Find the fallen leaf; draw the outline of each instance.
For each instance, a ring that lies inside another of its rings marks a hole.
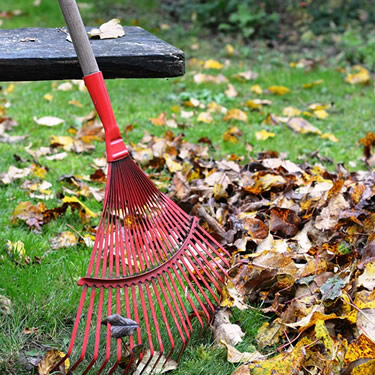
[[[98,38],[102,39],[112,39],[121,37],[125,35],[125,33],[124,29],[121,25],[119,20],[120,19],[114,18],[100,26],[99,29],[95,28],[88,32],[90,38],[100,37]]]
[[[171,359],[168,359],[158,351],[154,351],[151,359],[150,360],[151,353],[149,349],[146,349],[143,353],[142,359],[134,372],[135,375],[140,375],[141,373],[145,375],[158,374],[162,374],[176,369],[178,365],[177,362]]]
[[[243,135],[243,132],[237,127],[232,127],[228,129],[228,130],[224,132],[223,137],[226,142],[236,143],[239,142],[239,138]]]
[[[225,91],[226,96],[230,98],[233,98],[237,96],[238,94],[238,93],[233,85],[229,83],[226,90]]]
[[[375,343],[370,340],[369,338],[362,334],[350,343],[347,349],[344,360],[344,367],[347,367],[350,363],[355,361],[359,359],[366,358],[375,359]]]
[[[12,311],[12,305],[11,300],[6,297],[2,295],[0,295],[0,314],[3,315],[10,315]]]
[[[244,122],[247,122],[248,120],[246,113],[239,109],[235,109],[230,109],[225,115],[223,120],[225,121],[236,120]]]
[[[323,139],[328,139],[333,142],[339,142],[339,140],[335,135],[328,133],[324,133],[319,136]]]
[[[65,247],[71,247],[76,245],[77,243],[77,237],[72,232],[68,231],[63,231],[56,237],[50,239],[50,241],[52,249],[59,249]]]
[[[149,119],[154,125],[158,126],[162,126],[166,124],[166,112],[164,112],[160,114],[159,113],[158,117],[154,118],[149,118]]]
[[[352,70],[356,73],[351,73],[346,76],[345,81],[346,82],[352,84],[369,84],[370,80],[370,74],[368,70],[361,66],[357,65],[352,68]]]
[[[64,82],[57,86],[57,90],[62,91],[71,91],[73,88],[73,84],[70,82]]]
[[[213,329],[214,337],[215,342],[219,342],[223,340],[230,345],[236,345],[243,340],[242,339],[245,334],[238,325],[230,323],[230,319],[231,313],[226,309],[221,309],[215,313],[213,325]]]
[[[241,72],[234,75],[233,74],[233,78],[234,78],[240,81],[245,81],[254,80],[258,78],[258,73],[249,70],[247,71]]]
[[[300,117],[295,117],[290,119],[287,123],[288,127],[289,127],[294,131],[298,133],[305,134],[311,133],[316,134],[321,134],[321,131],[306,120],[304,118]]]
[[[284,86],[269,86],[267,90],[271,93],[277,95],[284,95],[290,92],[290,89]]]
[[[55,126],[62,124],[65,120],[52,116],[47,116],[40,118],[39,119],[34,116],[33,119],[37,124],[50,127]]]
[[[370,262],[366,264],[364,272],[358,277],[358,285],[364,287],[370,291],[372,291],[375,287],[375,262]]]
[[[280,339],[284,334],[284,330],[282,324],[280,324],[280,319],[275,319],[271,326],[269,322],[265,322],[258,330],[257,334],[255,338],[259,348],[262,349],[268,346],[272,346],[278,343]]]
[[[211,59],[210,59],[206,61],[205,60],[204,66],[203,64],[204,69],[214,69],[219,70],[223,68],[224,67],[223,64],[222,64],[215,60]]]
[[[131,336],[135,330],[139,328],[139,324],[133,320],[128,318],[125,318],[118,314],[113,314],[104,319],[101,323],[103,325],[111,325],[111,337],[117,338],[121,338],[127,336]]]
[[[207,112],[201,112],[198,117],[197,120],[197,122],[210,123],[213,121],[213,117],[212,117],[211,113]]]
[[[251,362],[263,360],[263,359],[267,357],[263,355],[257,351],[251,352],[241,352],[239,351],[231,345],[229,344],[224,340],[220,340],[219,343],[226,347],[227,351],[227,361],[231,363],[245,363],[243,362],[251,363]]]
[[[39,362],[38,367],[38,371],[39,375],[49,375],[51,371],[61,360],[61,359],[65,357],[65,353],[62,352],[56,349],[52,349],[47,352],[42,360]],[[59,367],[59,371],[64,374],[66,373],[70,366],[70,362],[69,359],[66,359],[63,364]]]
[[[259,140],[267,140],[269,138],[273,138],[275,135],[276,134],[272,132],[268,132],[267,130],[262,129],[262,130],[255,133],[256,139]]]
[[[53,100],[53,96],[50,94],[48,93],[43,96],[43,97],[46,101],[51,102]]]
[[[301,113],[301,111],[294,107],[290,106],[286,107],[285,107],[282,112],[284,116],[292,117],[299,116]]]
[[[250,87],[250,91],[260,95],[261,94],[263,93],[263,90],[260,85],[254,85]]]

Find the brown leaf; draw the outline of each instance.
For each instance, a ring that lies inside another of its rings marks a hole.
[[[306,120],[304,118],[300,117],[294,117],[296,118],[291,118],[287,123],[288,127],[289,127],[294,131],[298,133],[305,134],[311,133],[316,134],[321,134],[321,131]]]
[[[71,247],[76,245],[77,243],[77,237],[72,232],[68,231],[63,231],[65,232],[58,233],[60,234],[56,237],[50,239],[51,247],[54,249],[59,249],[65,247]]]
[[[64,353],[56,349],[52,349],[47,352],[44,357],[39,363],[38,366],[38,374],[41,375],[49,375],[52,370],[61,360],[65,355]],[[69,368],[70,364],[69,359],[66,359],[64,363],[59,367],[59,371],[63,374],[66,374],[66,372]]]
[[[284,238],[291,237],[295,236],[298,232],[299,228],[298,228],[301,223],[301,219],[297,215],[295,211],[288,209],[279,208],[271,209],[270,224],[270,230],[271,232],[280,236]]]

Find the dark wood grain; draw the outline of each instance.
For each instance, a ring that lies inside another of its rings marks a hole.
[[[23,28],[25,29],[0,30],[0,81],[27,81],[50,80],[73,79],[82,78],[82,73],[72,43],[66,40],[66,33],[60,29],[46,28]],[[139,27],[125,27],[125,36],[120,38],[99,40],[95,39],[89,40],[92,46],[100,68],[107,79],[116,78],[160,78],[182,76],[185,71],[184,53],[180,50],[158,38]]]

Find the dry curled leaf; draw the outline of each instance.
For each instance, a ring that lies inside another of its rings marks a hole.
[[[121,25],[119,19],[115,18],[103,24],[98,28],[95,28],[88,32],[90,38],[94,38],[97,37],[101,39],[112,39],[121,37],[125,35],[125,33],[124,29]]]

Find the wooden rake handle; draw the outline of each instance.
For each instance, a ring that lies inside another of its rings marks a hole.
[[[99,69],[92,49],[76,2],[75,0],[58,0],[70,35],[82,70],[84,76],[99,72]]]
[[[102,73],[100,71],[91,46],[77,5],[75,0],[59,0],[60,7],[66,22],[83,74],[83,78],[92,100],[104,127],[105,131],[105,135],[107,158],[108,162],[120,160],[128,156],[129,153],[122,139],[120,131],[115,118]]]

